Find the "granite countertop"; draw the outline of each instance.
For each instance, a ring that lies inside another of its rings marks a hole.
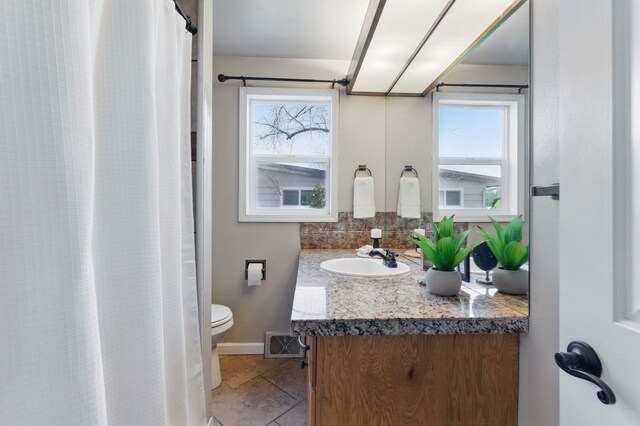
[[[527,297],[506,295],[498,292],[491,286],[464,282],[461,290],[456,297],[442,297],[433,295],[416,282],[425,273],[415,260],[399,257],[398,261],[410,265],[410,272],[402,276],[383,278],[369,278],[338,275],[321,269],[320,263],[333,258],[356,257],[355,252],[350,250],[302,250],[299,257],[298,273],[291,318],[291,327],[294,335],[317,335],[321,336],[360,335],[445,334],[487,334],[527,332],[529,327]]]

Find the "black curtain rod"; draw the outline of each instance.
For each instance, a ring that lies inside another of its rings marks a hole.
[[[479,84],[461,83],[457,84],[453,83],[438,83],[435,87],[436,91],[438,91],[440,87],[477,87],[500,88],[517,88],[519,93],[524,89],[526,89],[530,86],[526,85],[518,85],[496,84]]]
[[[218,82],[224,82],[228,80],[239,80],[243,81],[243,86],[246,86],[246,80],[263,81],[275,81],[296,82],[319,83],[332,83],[332,88],[337,84],[343,86],[347,86],[350,82],[345,78],[338,80],[326,80],[308,79],[286,78],[264,77],[256,77],[234,76],[229,76],[222,74],[218,74]]]
[[[192,23],[191,19],[185,12],[179,3],[178,0],[173,0],[175,5],[175,10],[184,18],[186,22],[186,27],[185,25],[186,30],[192,34],[192,35],[196,35],[198,30],[196,26]]]

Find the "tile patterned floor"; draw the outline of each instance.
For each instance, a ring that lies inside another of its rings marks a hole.
[[[305,371],[300,369],[300,359],[266,359],[260,355],[243,355],[241,356],[221,356],[220,360],[223,383],[212,392],[212,413],[214,417],[214,425],[229,426],[306,426]]]

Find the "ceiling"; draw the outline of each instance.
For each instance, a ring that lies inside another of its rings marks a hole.
[[[260,57],[345,60],[351,60],[367,9],[370,0],[214,0],[214,55]]]
[[[344,60],[349,62],[352,58],[370,0],[214,0],[214,55],[257,57]],[[467,64],[502,65],[527,65],[529,56],[529,8],[527,3],[521,7],[485,41],[463,61]]]
[[[522,6],[497,29],[477,48],[466,57],[464,61],[465,64],[493,65],[514,65],[524,66],[528,65],[529,57],[529,4],[527,3]]]

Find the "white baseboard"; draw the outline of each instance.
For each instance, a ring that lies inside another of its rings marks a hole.
[[[219,355],[244,355],[257,354],[264,355],[264,343],[218,343],[217,348]]]

